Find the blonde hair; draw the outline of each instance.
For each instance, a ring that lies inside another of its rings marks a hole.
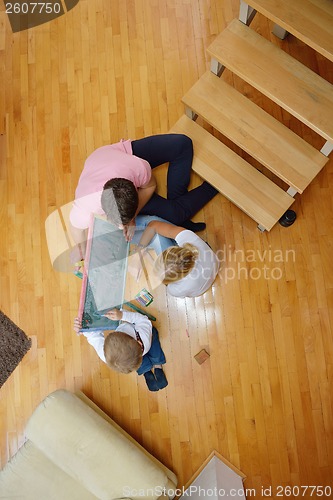
[[[173,282],[177,282],[187,276],[192,270],[194,268],[195,262],[199,254],[199,250],[192,244],[187,243],[183,246],[173,246],[168,248],[161,253],[156,260],[154,266],[154,271],[162,281],[163,284],[167,285]]]
[[[119,331],[112,332],[106,337],[104,345],[104,351],[106,362],[109,367],[119,372],[127,374],[138,369],[142,362],[142,350],[141,346],[134,338],[123,332]]]

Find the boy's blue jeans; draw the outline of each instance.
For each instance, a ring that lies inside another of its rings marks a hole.
[[[137,372],[140,376],[141,375],[149,371],[156,365],[165,364],[166,360],[165,356],[160,344],[157,328],[153,327],[152,332],[152,342],[150,350],[143,357],[142,363]]]

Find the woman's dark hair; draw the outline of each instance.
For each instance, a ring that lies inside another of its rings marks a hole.
[[[123,178],[115,178],[106,182],[103,188],[101,199],[101,205],[109,221],[117,225],[126,225],[134,218],[138,205],[138,194],[133,182]]]

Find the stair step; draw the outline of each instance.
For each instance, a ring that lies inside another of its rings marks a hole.
[[[257,160],[301,194],[327,162],[328,158],[240,93],[208,70],[185,95],[182,99],[183,103],[207,122]]]
[[[216,138],[185,115],[171,128],[170,133],[182,133],[192,138],[194,149],[194,157],[192,167],[197,174],[211,184],[227,198],[263,227],[269,231],[295,200],[289,195]]]
[[[246,3],[284,29],[324,56],[333,61],[333,2],[329,0],[292,0],[246,0]]]
[[[307,125],[328,141],[333,142],[333,86],[275,45],[258,34],[252,29],[235,19],[229,25],[214,41],[208,48],[209,55],[215,59]]]

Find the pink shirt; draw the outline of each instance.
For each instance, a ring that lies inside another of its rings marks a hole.
[[[75,227],[82,229],[88,228],[90,221],[90,217],[92,213],[100,215],[104,214],[101,204],[101,196],[104,184],[109,180],[115,178],[124,178],[133,182],[137,189],[148,183],[151,177],[151,167],[147,161],[133,155],[132,148],[130,140],[121,140],[120,142],[98,148],[87,158],[75,192],[75,200],[70,215],[71,224]]]

